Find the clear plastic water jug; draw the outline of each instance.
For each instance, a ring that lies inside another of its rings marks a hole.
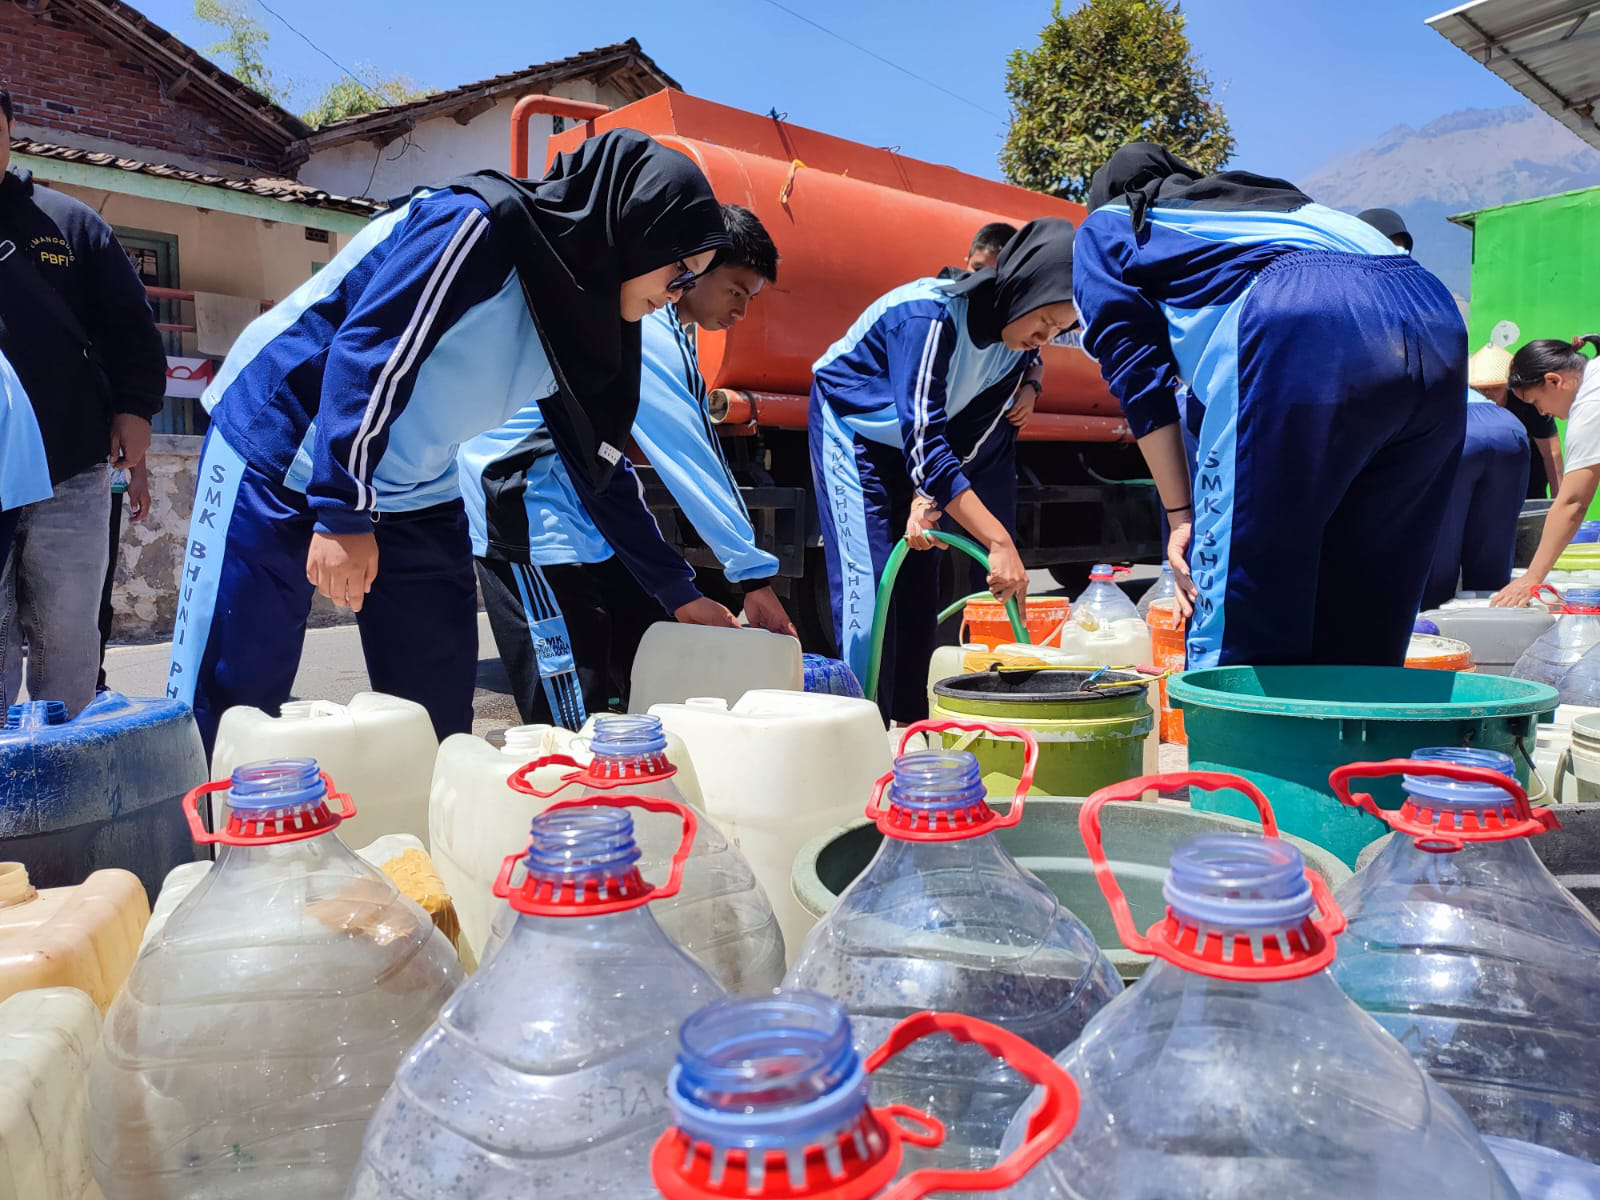
[[[482,1200],[593,1200],[650,1196],[649,1151],[671,1119],[665,1091],[679,1025],[722,992],[713,979],[664,934],[651,911],[680,887],[696,824],[694,812],[680,803],[630,796],[561,802],[533,819],[528,849],[507,857],[494,889],[517,915],[509,932],[407,1057],[367,1132],[361,1163],[347,1193],[354,1200],[433,1200],[444,1196]],[[660,887],[643,878],[629,806],[668,815],[680,825],[679,843]]]
[[[1003,1193],[1071,1131],[1077,1108],[1074,1084],[1040,1049],[1000,1028],[961,1014],[920,1013],[901,1021],[868,1057],[859,1052],[849,1019],[834,1000],[813,992],[786,989],[766,998],[731,998],[706,1007],[685,1022],[668,1089],[675,1122],[655,1146],[652,1175],[661,1195],[672,1200],[913,1200],[933,1192]],[[935,1146],[944,1131],[928,1114],[897,1105],[871,1106],[884,1062],[932,1037],[968,1044],[1000,1059],[1041,1088],[1042,1099],[1016,1152],[1004,1162],[976,1172],[918,1171],[896,1181],[909,1148]]]
[[[1568,671],[1557,688],[1561,704],[1585,707],[1600,706],[1600,653],[1600,642],[1591,648]]]
[[[767,896],[748,862],[712,822],[701,815],[681,890],[655,907],[655,919],[730,992],[768,991],[782,980],[786,958],[782,932]],[[509,777],[513,789],[544,799],[573,789],[576,796],[613,796],[621,790],[639,792],[683,805],[684,799],[674,782],[676,767],[666,758],[667,743],[660,719],[654,716],[605,716],[596,718],[590,745],[593,757],[587,765],[565,755],[546,756],[527,764]],[[668,819],[647,814],[636,823],[643,872],[662,874],[671,860],[677,836]],[[554,766],[570,768],[556,788],[540,788],[531,781],[532,773]],[[485,953],[487,957],[513,919],[508,909],[501,908]]]
[[[406,1053],[464,977],[454,951],[423,910],[346,847],[335,831],[354,808],[309,758],[248,764],[235,769],[231,781],[196,788],[183,803],[197,843],[221,845],[216,863],[142,952],[109,1012],[92,1068],[90,1123],[94,1173],[107,1200],[259,1200],[339,1196],[357,1162],[363,1130]],[[196,807],[205,795],[225,790],[229,812],[223,832],[206,833]]]
[[[851,1016],[859,1047],[870,1048],[885,1038],[896,1021],[923,1009],[962,1013],[992,1022],[1054,1055],[1075,1039],[1091,1016],[1123,989],[1122,981],[1087,929],[1040,880],[1017,863],[992,833],[1020,822],[1039,753],[1032,734],[979,723],[923,722],[908,728],[892,773],[879,781],[867,811],[885,837],[876,855],[807,938],[785,983],[839,999]],[[944,1122],[948,1135],[934,1158],[942,1167],[990,1166],[1009,1121],[1028,1096],[1028,1085],[980,1050],[946,1041],[923,1041],[878,1074],[879,1097],[925,1110]],[[1004,817],[988,805],[977,759],[966,751],[903,752],[912,735],[953,729],[1021,739],[1028,750],[1015,799]]]
[[[1553,686],[1560,690],[1567,675],[1583,656],[1600,642],[1600,587],[1569,587],[1564,596],[1547,586],[1540,586],[1539,592],[1553,594],[1560,602],[1555,623],[1541,635],[1521,654],[1511,672],[1512,676]]]
[[[1142,596],[1136,607],[1139,617],[1147,619],[1151,608],[1154,604],[1172,601],[1176,596],[1176,586],[1170,563],[1163,562],[1157,581]]]
[[[1108,564],[1097,564],[1091,569],[1090,582],[1081,595],[1072,601],[1069,620],[1091,630],[1107,627],[1114,621],[1131,619],[1142,621],[1143,617],[1135,604],[1114,581],[1117,574],[1127,574],[1129,569],[1125,567],[1115,568]]]
[[[1383,1025],[1458,1101],[1481,1131],[1600,1162],[1600,922],[1551,876],[1530,840],[1560,825],[1552,810],[1531,807],[1507,754],[1484,750],[1441,748],[1417,750],[1410,759],[1343,766],[1330,779],[1336,795],[1388,822],[1396,832],[1376,858],[1342,887],[1338,898],[1349,920],[1333,973],[1345,991]],[[1351,793],[1354,780],[1404,775],[1405,803],[1397,810],[1380,809],[1367,794]]]
[[[1104,1009],[1058,1061],[1080,1090],[1080,1117],[1073,1133],[1007,1196],[1014,1200],[1074,1197],[1084,1200],[1413,1200],[1436,1197],[1516,1200],[1516,1192],[1460,1107],[1412,1059],[1406,1050],[1340,990],[1328,971],[1344,919],[1321,877],[1307,872],[1300,851],[1278,837],[1268,801],[1252,784],[1235,776],[1197,772],[1139,778],[1098,791],[1080,813],[1080,832],[1125,946],[1157,958],[1142,979]],[[1164,890],[1166,914],[1141,932],[1106,860],[1099,815],[1106,802],[1137,801],[1146,790],[1184,787],[1243,792],[1260,810],[1265,835],[1216,834],[1194,837],[1175,848]],[[1006,1144],[1021,1137],[1021,1117]]]

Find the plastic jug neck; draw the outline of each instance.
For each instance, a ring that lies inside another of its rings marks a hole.
[[[541,753],[544,747],[544,734],[547,727],[536,725],[525,725],[507,728],[504,732],[502,752],[525,760]]]
[[[725,998],[690,1017],[681,1028],[679,1055],[667,1086],[676,1126],[658,1146],[652,1166],[663,1195],[683,1199],[827,1196],[839,1200],[866,1200],[888,1184],[898,1167],[902,1151],[869,1107],[869,1077],[854,1047],[850,1023],[836,1001],[811,992],[784,991],[763,999]]]
[[[521,914],[556,917],[590,917],[627,910],[677,894],[698,822],[693,812],[680,802],[640,796],[611,796],[561,802],[533,819],[527,852],[506,857],[492,890]],[[666,882],[658,886],[643,879],[636,865],[642,855],[635,841],[633,822],[627,807],[673,813],[682,821],[682,834]],[[514,887],[510,881],[519,862],[526,868],[525,878]]]
[[[1490,782],[1408,772],[1402,777],[1406,798],[1398,818],[1391,822],[1397,830],[1412,834],[1419,849],[1436,853],[1461,850],[1465,844],[1457,835],[1469,831],[1472,842],[1501,841],[1537,836],[1552,828],[1553,816],[1545,809],[1531,809],[1514,778],[1514,764],[1511,756],[1502,752],[1459,747],[1418,748],[1410,756],[1414,763],[1435,762],[1492,771],[1504,779],[1504,786]]]
[[[264,846],[299,841],[334,831],[341,822],[357,815],[349,796],[337,792],[314,758],[288,758],[247,763],[236,768],[229,780],[204,785],[191,791],[184,799],[185,812],[197,844],[220,843],[233,846]],[[219,834],[206,831],[198,813],[198,800],[203,794],[225,792],[229,813],[225,830]],[[339,812],[330,807],[329,800],[340,801]]]
[[[663,781],[677,773],[666,756],[667,742],[660,718],[647,716],[607,716],[596,719],[590,746],[593,758],[586,774],[591,782],[612,786]]]
[[[946,839],[982,837],[995,814],[987,802],[987,794],[976,757],[967,751],[928,750],[903,754],[895,760],[885,799],[887,819],[879,825],[889,837],[905,840],[923,840],[921,835],[937,834]]]
[[[29,902],[36,898],[38,892],[32,885],[25,865],[17,862],[2,862],[0,866],[0,909],[12,907]]]
[[[66,706],[61,700],[19,702],[9,707],[5,723],[5,730],[27,730],[63,724],[68,721]]]
[[[1300,850],[1279,838],[1240,834],[1215,834],[1192,838],[1175,849],[1163,893],[1167,906],[1167,920],[1151,932],[1167,943],[1169,961],[1197,973],[1236,979],[1270,980],[1308,974],[1325,967],[1334,957],[1333,939],[1313,918],[1317,903]]]

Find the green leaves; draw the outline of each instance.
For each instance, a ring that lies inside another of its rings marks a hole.
[[[1015,115],[999,160],[1009,182],[1078,201],[1086,197],[1093,172],[1120,146],[1132,140],[1154,140],[1206,172],[1222,168],[1236,145],[1221,105],[1211,98],[1211,81],[1195,59],[1185,31],[1185,19],[1176,0],[1089,0],[1065,16],[1059,0],[1054,1],[1051,22],[1042,30],[1037,47],[1013,51],[1008,60],[1007,92]]]

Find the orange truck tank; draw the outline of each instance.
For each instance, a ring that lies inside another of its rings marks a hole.
[[[745,319],[727,332],[701,332],[697,343],[711,411],[762,542],[779,557],[782,575],[801,582],[796,618],[804,639],[820,649],[832,640],[804,432],[813,363],[875,299],[897,286],[962,263],[976,229],[994,220],[1019,225],[1045,215],[1080,223],[1086,211],[1076,204],[682,93],[666,90],[613,111],[554,97],[526,97],[512,121],[512,170],[527,175],[527,115],[549,112],[577,123],[548,139],[549,157],[611,128],[635,128],[688,155],[702,168],[720,201],[747,206],[761,219],[782,256],[778,280],[752,303]],[[1029,567],[1047,567],[1068,588],[1081,588],[1092,562],[1158,558],[1160,519],[1144,465],[1095,363],[1075,347],[1047,347],[1044,391],[1019,445],[1018,544]],[[647,498],[665,533],[697,567],[716,567],[661,487],[650,487]],[[950,598],[968,591],[965,571],[951,581]]]

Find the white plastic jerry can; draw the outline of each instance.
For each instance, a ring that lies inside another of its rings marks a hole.
[[[749,862],[773,906],[791,956],[797,951],[815,921],[794,898],[790,872],[799,851],[810,839],[861,816],[876,780],[891,769],[892,761],[879,710],[873,702],[856,698],[781,690],[757,690],[746,693],[731,706],[719,698],[695,698],[683,704],[661,704],[650,709],[668,732],[681,738],[700,783],[705,811]]]
[[[235,767],[250,762],[286,758],[315,758],[355,804],[359,815],[341,827],[341,837],[350,845],[362,845],[386,834],[408,834],[428,842],[428,790],[439,745],[430,718],[421,704],[381,693],[366,692],[355,695],[347,705],[321,700],[285,702],[277,719],[257,708],[241,706],[227,710],[221,718],[210,771],[214,779],[228,778]]]
[[[593,728],[593,717],[579,734],[550,724],[507,728],[503,748],[468,733],[449,736],[440,746],[433,773],[429,812],[431,858],[453,901],[461,927],[460,947],[465,961],[469,949],[476,962],[488,940],[495,914],[506,905],[490,893],[505,857],[504,846],[526,842],[533,817],[558,800],[582,795],[582,785],[560,786],[570,768],[553,766],[535,771],[531,780],[540,791],[559,790],[547,799],[536,798],[507,786],[510,774],[535,759],[566,754],[580,761],[588,761],[587,739]],[[669,732],[667,754],[674,763],[681,764],[674,781],[687,804],[703,810],[703,797],[685,746]]]
[[[641,641],[632,669],[628,712],[643,715],[656,704],[681,702],[691,697],[719,697],[731,704],[750,690],[769,689],[804,691],[804,674],[801,648],[798,639],[757,629],[697,626],[665,621],[650,626]]]
[[[87,1083],[89,1059],[97,1042],[102,1020],[100,1011],[86,993],[73,987],[26,990],[0,1002],[0,1200],[98,1200],[101,1194],[90,1172],[87,1137]]]

